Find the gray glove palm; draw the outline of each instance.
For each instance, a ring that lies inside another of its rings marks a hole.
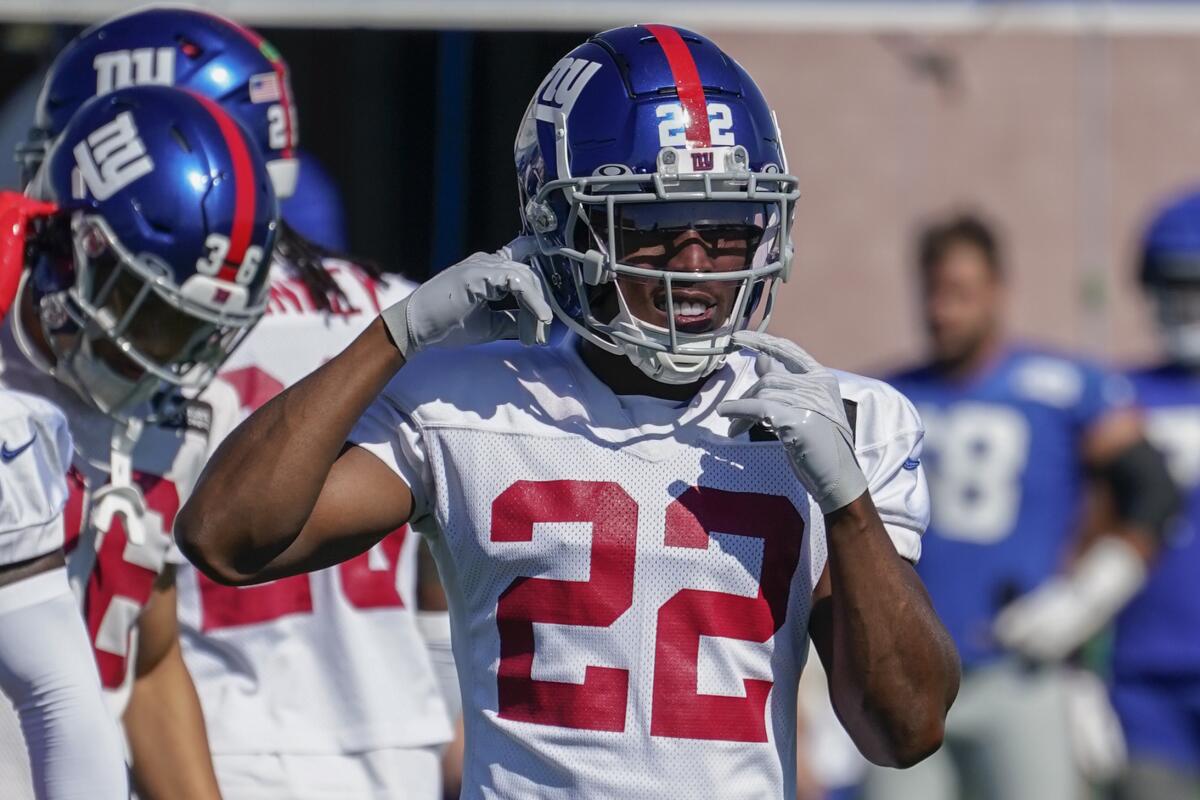
[[[843,507],[859,497],[867,490],[866,480],[854,456],[853,435],[847,419],[836,377],[801,348],[788,340],[753,331],[741,331],[732,335],[734,343],[757,351],[756,370],[760,378],[743,397],[722,402],[718,407],[718,413],[733,419],[729,435],[737,437],[759,423],[769,426],[785,447],[797,477],[826,514]]]
[[[540,277],[531,267],[520,262],[532,252],[529,240],[521,237],[496,253],[476,253],[429,279],[404,299],[385,310],[381,315],[397,347],[406,358],[429,346],[464,346],[502,339],[519,339],[525,345],[545,344],[553,315]],[[515,300],[515,308],[501,308],[494,304],[507,298]]]

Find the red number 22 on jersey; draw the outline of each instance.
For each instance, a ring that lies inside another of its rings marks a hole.
[[[532,679],[535,623],[609,627],[632,606],[638,511],[636,502],[617,483],[588,481],[517,481],[493,501],[491,539],[497,542],[531,541],[534,523],[592,522],[590,579],[582,582],[520,576],[500,596],[496,613],[501,652],[497,685],[500,717],[562,727],[618,732],[624,730],[628,691],[628,669],[588,666],[581,684]],[[799,560],[804,523],[793,504],[786,497],[691,487],[667,508],[664,544],[668,547],[707,549],[712,531],[763,539],[762,573],[756,597],[683,588],[658,608],[650,734],[655,736],[754,742],[767,742],[765,707],[772,681],[746,678],[744,698],[699,694],[697,684],[700,636],[766,642],[784,625],[792,579]]]

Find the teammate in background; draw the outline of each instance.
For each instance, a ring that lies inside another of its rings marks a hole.
[[[449,653],[449,623],[435,568],[420,558],[418,537],[403,526],[357,558],[330,569],[247,588],[222,586],[191,567],[181,577],[181,620],[185,627],[185,652],[205,706],[218,777],[226,800],[293,799],[338,797],[432,800],[441,797],[441,749],[453,736],[445,700],[458,707],[456,682],[443,695],[431,656],[437,653],[453,678],[453,661]],[[408,295],[412,286],[392,275],[383,282],[354,262],[318,255],[338,290],[314,296],[286,252],[276,250],[267,316],[226,364],[221,376],[236,388],[246,415],[341,351],[385,307]],[[418,611],[432,603],[441,611]]]
[[[910,765],[939,747],[943,716],[957,689],[957,660],[913,570],[927,511],[920,456],[921,425],[910,405],[882,383],[824,369],[792,343],[762,333],[777,281],[787,274],[796,179],[788,175],[773,116],[751,78],[708,39],[671,26],[617,28],[594,37],[560,61],[531,101],[515,144],[526,236],[498,254],[477,254],[435,276],[375,320],[343,353],[260,408],[220,446],[175,530],[193,561],[222,583],[252,584],[360,557],[389,531],[408,521],[429,538],[448,590],[465,710],[465,797],[783,797],[794,793],[796,687],[810,633],[833,678],[834,702],[861,749],[879,763]],[[503,338],[544,345],[554,313],[575,332],[558,346],[522,347]]]
[[[440,796],[438,755],[452,732],[431,657],[440,664],[447,697],[459,705],[449,648],[449,624],[435,570],[424,569],[418,598],[418,539],[402,528],[362,556],[338,568],[245,590],[221,586],[186,566],[178,580],[184,654],[203,704],[218,780],[226,799],[346,797],[431,798]],[[211,97],[251,133],[266,161],[285,212],[307,220],[306,207],[328,207],[318,188],[298,197],[292,190],[314,184],[299,169],[297,117],[287,66],[277,51],[252,30],[212,13],[176,6],[145,9],[122,15],[84,32],[59,55],[50,71],[39,107],[37,140],[53,137],[72,108],[94,94],[131,83],[166,83]],[[332,241],[319,246],[284,219],[272,262],[268,313],[225,366],[221,376],[236,388],[245,415],[343,349],[380,311],[408,294],[412,286],[398,277],[383,280],[377,268],[331,251]]]
[[[85,103],[51,145],[27,193],[49,204],[32,224],[25,269],[12,312],[0,336],[0,386],[40,396],[64,411],[73,434],[65,522],[68,575],[78,595],[110,712],[123,721],[139,798],[218,798],[199,702],[181,655],[176,614],[175,565],[181,561],[170,535],[173,517],[195,481],[215,435],[236,421],[236,397],[229,386],[208,385],[222,362],[266,309],[267,260],[274,242],[276,202],[265,165],[242,128],[212,100],[158,86],[122,89]]]
[[[1185,511],[1169,531],[1146,585],[1117,619],[1113,656],[1112,697],[1128,743],[1129,766],[1117,784],[1117,800],[1191,800],[1200,795],[1200,593],[1196,587],[1200,569],[1200,221],[1200,193],[1193,192],[1173,199],[1155,215],[1143,237],[1139,278],[1155,306],[1165,354],[1162,365],[1132,372],[1129,376],[1146,417],[1147,435],[1165,453],[1171,474],[1186,493]]]
[[[1082,744],[1064,711],[1074,691],[1064,662],[1111,619],[1143,584],[1154,541],[1174,511],[1176,496],[1160,455],[1147,444],[1126,384],[1088,363],[1039,348],[1010,344],[1003,333],[1004,264],[995,233],[978,217],[964,215],[928,227],[920,238],[919,267],[931,354],[928,364],[895,376],[891,382],[915,403],[927,428],[925,460],[929,475],[933,515],[919,571],[963,658],[964,676],[960,699],[947,719],[946,748],[917,768],[903,772],[877,771],[868,778],[868,798],[940,800],[967,794],[1024,800],[1077,797],[1083,783],[1073,748]],[[1097,534],[1087,531],[1081,507],[1092,485],[1115,501],[1116,519]]]
[[[336,182],[316,156],[307,150],[300,149],[297,156],[300,168],[295,193],[280,200],[280,212],[291,229],[305,240],[330,252],[346,252],[349,247],[341,193]]]
[[[0,688],[16,708],[23,737],[14,734],[12,744],[18,755],[27,742],[30,771],[18,763],[0,765],[0,796],[19,798],[31,782],[38,800],[124,800],[129,794],[119,730],[106,710],[86,630],[68,581],[63,549],[65,542],[64,507],[69,496],[65,476],[72,459],[72,443],[66,419],[60,410],[42,398],[0,388]],[[30,215],[47,210],[42,204],[8,191],[0,195],[0,219],[10,239],[0,243],[0,320],[9,309],[24,255],[24,236],[10,231],[24,231]]]

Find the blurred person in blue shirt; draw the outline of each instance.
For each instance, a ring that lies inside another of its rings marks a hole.
[[[943,750],[910,771],[873,770],[867,781],[868,799],[935,800],[965,796],[1015,800],[1068,800],[1080,796],[1087,775],[1102,775],[1120,758],[1119,732],[1099,681],[1068,666],[1071,658],[1142,587],[1155,536],[1173,512],[1175,495],[1161,456],[1147,444],[1126,382],[1087,361],[1044,348],[1011,343],[1004,334],[1005,268],[997,236],[983,219],[965,214],[928,227],[920,237],[919,262],[924,317],[931,346],[927,362],[890,379],[917,406],[926,428],[924,459],[931,490],[932,518],[918,570],[960,651],[964,672],[960,695],[948,718]],[[1085,500],[1109,508],[1103,525],[1085,525]]]
[[[1114,640],[1112,698],[1122,724],[1129,749],[1129,765],[1117,786],[1118,800],[1169,800],[1200,797],[1200,544],[1196,531],[1200,530],[1200,188],[1189,193],[1172,199],[1151,221],[1142,239],[1140,279],[1154,305],[1165,356],[1158,365],[1130,372],[1129,378],[1145,411],[1148,438],[1165,454],[1171,474],[1185,492],[1185,511],[1167,531],[1160,557],[1153,566],[1146,585],[1118,618]]]

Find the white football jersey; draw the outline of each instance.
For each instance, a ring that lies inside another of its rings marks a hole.
[[[218,429],[228,430],[237,420],[237,399],[231,387],[215,381],[201,400],[187,402],[177,418],[144,429],[131,454],[132,477],[145,503],[141,510],[121,492],[108,492],[113,420],[88,405],[71,390],[36,367],[16,345],[10,325],[5,325],[0,340],[0,388],[33,394],[60,408],[69,423],[74,449],[65,467],[67,492],[63,520],[69,577],[81,604],[109,708],[118,721],[128,701],[137,649],[137,621],[165,564],[184,561],[170,536],[174,517],[196,481],[210,450],[210,437]]]
[[[71,461],[72,445],[66,418],[58,408],[41,397],[0,389],[0,565],[11,565],[51,553],[62,548],[64,543],[63,508],[67,500],[66,473]]]
[[[213,755],[290,754],[328,755],[439,744],[451,738],[450,726],[423,640],[415,627],[416,537],[405,528],[390,535],[369,552],[331,569],[246,588],[222,587],[190,567],[180,570],[178,581],[184,652],[205,712]],[[412,285],[396,277],[382,285],[349,264],[332,261],[328,267],[347,297],[330,313],[318,311],[302,282],[274,263],[269,312],[225,365],[222,376],[238,389],[244,416],[340,352],[385,307],[409,294]]]
[[[827,561],[823,517],[794,475],[781,444],[760,429],[731,440],[728,421],[714,412],[720,400],[741,395],[756,379],[750,353],[733,354],[689,404],[616,395],[588,371],[569,336],[557,347],[527,348],[508,342],[454,351],[426,351],[405,366],[359,422],[350,439],[382,458],[412,487],[416,506],[413,525],[429,536],[448,593],[467,735],[464,798],[793,797],[797,682],[808,651],[807,625],[813,589]],[[901,556],[916,560],[928,515],[927,490],[919,463],[922,429],[915,411],[901,395],[878,381],[837,373],[856,432],[856,451],[878,510]]]

